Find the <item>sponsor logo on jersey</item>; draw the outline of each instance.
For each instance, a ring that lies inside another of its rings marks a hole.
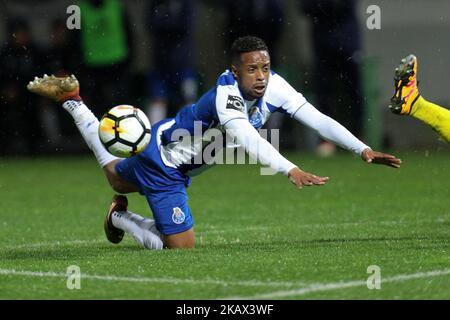
[[[239,111],[244,112],[245,107],[243,99],[241,97],[237,96],[228,95],[227,103],[226,108],[229,109],[233,109]]]
[[[185,215],[183,211],[178,207],[174,207],[173,210],[172,219],[175,224],[180,224],[184,222],[185,220]]]

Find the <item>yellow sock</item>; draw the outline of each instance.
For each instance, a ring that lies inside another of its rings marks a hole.
[[[430,102],[426,101],[421,95],[413,106],[410,115],[418,119],[431,126],[446,142],[450,144],[450,110],[447,109]]]

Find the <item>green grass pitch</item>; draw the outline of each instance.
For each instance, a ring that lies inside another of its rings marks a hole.
[[[213,299],[236,298],[265,299],[450,299],[450,255],[449,250],[450,228],[450,152],[417,152],[402,154],[403,167],[399,170],[364,163],[348,153],[325,159],[307,155],[291,155],[291,159],[310,172],[331,177],[327,186],[297,189],[282,175],[260,177],[258,165],[217,166],[195,178],[189,190],[190,204],[195,220],[197,247],[193,250],[174,250],[152,251],[141,249],[128,235],[118,246],[108,243],[103,232],[103,220],[113,193],[93,157],[26,159],[0,159],[0,194],[2,209],[0,224],[0,299]],[[71,265],[79,266],[81,271],[81,289],[67,289],[66,269]],[[369,265],[379,266],[381,274],[381,289],[369,290],[366,284]],[[151,215],[144,197],[129,194],[130,209],[142,215]]]

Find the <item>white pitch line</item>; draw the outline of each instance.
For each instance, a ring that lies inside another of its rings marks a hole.
[[[299,282],[293,282],[253,281],[229,281],[210,279],[203,279],[199,280],[193,279],[167,278],[128,277],[105,275],[92,275],[81,273],[81,280],[86,279],[105,281],[120,282],[160,283],[183,284],[209,285],[232,286],[251,286],[258,287],[262,286],[275,287],[290,287],[294,286],[305,285],[305,283]],[[41,277],[48,277],[67,278],[69,274],[54,272],[30,271],[8,269],[0,269],[0,275],[9,276],[18,276]]]
[[[358,281],[354,281],[330,283],[321,283],[311,284],[303,288],[291,290],[278,291],[250,296],[237,296],[218,299],[221,300],[253,300],[268,299],[285,298],[291,296],[298,296],[308,294],[314,292],[326,291],[349,288],[351,287],[366,286],[368,282],[359,280]],[[381,279],[381,283],[398,282],[422,278],[444,276],[450,274],[450,269],[446,269],[442,270],[437,270],[426,272],[422,272],[411,274],[405,274],[384,278]]]

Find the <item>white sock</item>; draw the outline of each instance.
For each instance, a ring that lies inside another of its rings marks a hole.
[[[148,249],[162,250],[164,246],[161,233],[156,228],[154,220],[144,218],[137,214],[135,214],[129,211],[122,211],[120,212],[114,212],[112,215],[112,223],[115,227],[120,229],[133,236],[133,237],[139,244]]]
[[[119,159],[108,152],[104,147],[99,138],[98,133],[99,121],[87,106],[81,101],[68,100],[62,105],[65,110],[69,112],[74,119],[76,125],[88,146],[93,152],[97,160],[101,167],[103,167],[107,164],[114,160]]]

